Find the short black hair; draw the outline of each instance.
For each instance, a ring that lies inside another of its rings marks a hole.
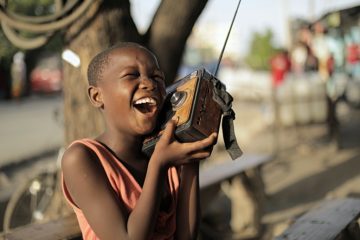
[[[87,76],[89,85],[96,86],[98,81],[102,78],[102,74],[106,66],[109,62],[109,57],[113,50],[121,48],[132,47],[141,48],[146,50],[153,55],[155,59],[156,59],[155,55],[149,50],[144,46],[138,43],[132,42],[120,42],[112,46],[97,54],[91,61],[88,67]]]

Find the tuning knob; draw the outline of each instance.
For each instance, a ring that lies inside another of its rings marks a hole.
[[[174,109],[178,108],[184,103],[187,96],[187,93],[184,91],[177,91],[179,92],[174,92],[171,97],[170,100],[173,110]]]

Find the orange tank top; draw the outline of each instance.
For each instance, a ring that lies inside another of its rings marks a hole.
[[[109,181],[112,187],[117,194],[120,202],[123,202],[129,213],[133,210],[142,191],[141,187],[129,171],[106,147],[96,140],[87,138],[75,141],[71,144],[80,143],[91,149],[96,154],[102,165]],[[168,171],[168,180],[172,199],[170,208],[165,212],[159,211],[157,221],[153,236],[149,239],[173,239],[176,227],[176,212],[177,198],[179,187],[179,180],[176,168],[170,168]],[[64,180],[62,180],[63,193],[66,199],[74,211],[76,215],[82,234],[84,240],[97,240],[99,239],[91,228],[84,215],[81,209],[78,208],[73,201],[66,187]]]

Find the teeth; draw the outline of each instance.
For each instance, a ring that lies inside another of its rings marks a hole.
[[[135,101],[134,104],[146,104],[144,103],[151,104],[156,104],[156,100],[152,98],[148,97],[144,97],[146,98],[142,98],[140,99]]]

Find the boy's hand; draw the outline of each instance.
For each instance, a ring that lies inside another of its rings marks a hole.
[[[173,119],[168,122],[164,131],[161,137],[157,143],[155,147],[154,152],[151,158],[152,160],[157,162],[163,167],[177,166],[196,161],[209,157],[211,152],[212,147],[216,142],[217,137],[217,133],[213,133],[208,137],[202,140],[186,143],[181,143],[176,140],[174,136],[174,132],[176,127],[176,120]]]

